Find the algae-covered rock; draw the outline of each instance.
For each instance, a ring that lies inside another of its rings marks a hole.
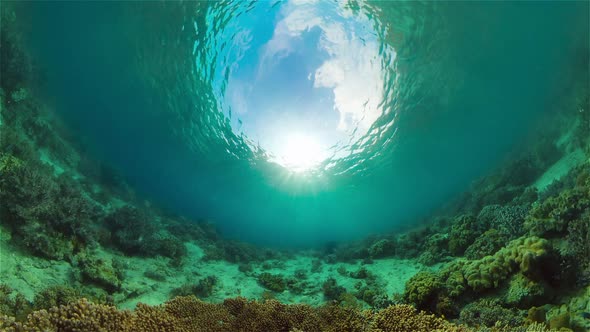
[[[217,285],[218,279],[214,276],[208,276],[206,277],[201,279],[196,286],[195,291],[195,295],[202,298],[211,296],[213,294],[215,286]]]
[[[114,268],[112,259],[106,258],[101,258],[89,255],[90,254],[84,252],[76,256],[77,267],[83,280],[95,284],[100,287],[105,289],[110,292],[113,292],[119,290],[121,286],[120,273]]]
[[[286,288],[286,282],[283,276],[279,274],[273,274],[265,272],[258,275],[257,282],[263,287],[269,290],[276,292],[283,292]]]
[[[371,258],[381,258],[395,255],[395,251],[396,245],[394,241],[389,239],[381,239],[374,243],[369,247],[368,252]]]
[[[462,255],[469,245],[471,245],[480,234],[480,231],[477,225],[477,220],[474,216],[470,215],[462,215],[457,218],[453,221],[453,225],[450,233],[448,242],[449,250],[453,255]]]
[[[350,273],[344,275],[348,275],[352,278],[357,279],[375,279],[375,275],[373,274],[368,270],[364,267],[360,267],[358,270],[350,272]]]
[[[181,286],[172,290],[171,293],[172,296],[188,296],[193,295],[199,298],[203,298],[210,297],[213,293],[218,280],[215,276],[208,276],[201,279],[196,283],[188,283]]]
[[[328,278],[322,285],[322,292],[323,290],[324,298],[328,301],[340,301],[343,294],[346,293],[346,289],[342,286],[338,285],[336,279],[332,278]]]

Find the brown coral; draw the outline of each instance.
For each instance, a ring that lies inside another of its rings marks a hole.
[[[133,317],[129,311],[120,311],[111,306],[93,304],[84,299],[65,306],[54,307],[48,310],[41,310],[33,312],[29,315],[24,323],[13,323],[6,331],[120,331],[124,332],[129,331],[133,331],[132,327]]]
[[[316,308],[306,305],[286,305],[274,300],[262,302],[250,301],[243,298],[228,299],[221,304],[204,303],[193,296],[176,298],[160,306],[151,307],[140,303],[135,311],[121,311],[111,306],[93,304],[84,299],[77,302],[31,313],[24,322],[17,322],[11,317],[0,317],[0,327],[7,331],[107,331],[111,332],[154,331],[188,332],[195,331],[233,332],[238,331],[307,331],[372,331],[377,332],[394,331],[466,331],[465,328],[451,324],[440,318],[420,312],[408,305],[399,305],[391,306],[376,313],[333,305]]]
[[[374,327],[373,331],[403,332],[404,331],[424,332],[437,331],[467,331],[465,328],[451,324],[439,317],[433,315],[429,315],[423,312],[417,312],[416,309],[408,305],[395,305],[382,310],[375,315]]]

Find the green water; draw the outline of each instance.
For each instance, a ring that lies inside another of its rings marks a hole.
[[[342,241],[413,224],[510,156],[545,114],[560,111],[554,107],[574,76],[588,77],[588,2],[439,2],[223,1],[219,2],[37,2],[24,4],[30,19],[28,39],[45,73],[43,89],[88,151],[116,167],[141,196],[151,198],[176,213],[214,220],[228,236],[259,243],[289,246],[313,246],[329,241]]]

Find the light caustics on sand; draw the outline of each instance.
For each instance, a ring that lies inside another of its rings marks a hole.
[[[248,7],[245,15],[234,15],[221,31],[216,34],[215,70],[213,86],[219,104],[235,133],[243,137],[253,147],[263,150],[268,160],[297,174],[319,169],[339,158],[345,157],[360,149],[357,143],[370,132],[371,127],[383,112],[386,72],[395,58],[395,51],[381,42],[374,19],[361,9],[352,10],[340,2],[316,1],[289,1],[276,5],[263,1]],[[216,13],[209,13],[212,18]]]

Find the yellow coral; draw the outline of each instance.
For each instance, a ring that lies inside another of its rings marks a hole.
[[[467,331],[466,327],[457,326],[449,323],[442,318],[427,314],[423,312],[417,312],[416,309],[408,305],[394,305],[380,311],[376,314],[373,327],[373,331],[402,332],[409,331],[420,332],[443,331]]]

